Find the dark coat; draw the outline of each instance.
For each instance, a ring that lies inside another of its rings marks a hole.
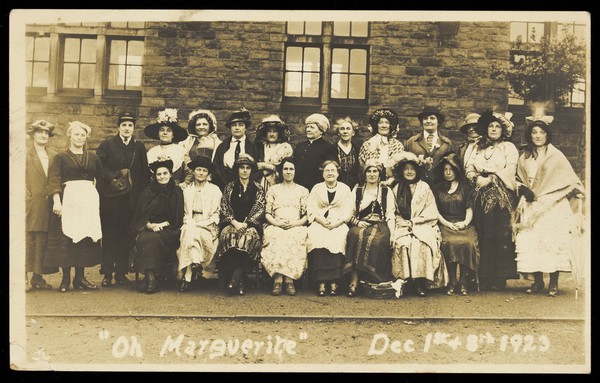
[[[132,179],[132,191],[126,196],[129,199],[131,212],[135,207],[140,193],[149,185],[151,174],[148,165],[146,146],[140,141],[132,139],[126,147],[118,134],[101,142],[96,152],[96,154],[102,163],[105,175],[105,180],[113,178],[115,172],[121,169],[130,168],[130,172]],[[109,200],[122,197],[108,197],[101,193],[102,200],[101,204],[106,205],[111,204]],[[115,206],[120,206],[116,203]],[[133,157],[135,152],[135,158]]]
[[[48,230],[48,221],[52,200],[48,198],[47,192],[48,178],[44,172],[41,162],[33,145],[27,149],[26,160],[26,178],[25,182],[26,190],[26,231],[42,231],[44,232]],[[50,149],[46,148],[49,159],[49,167],[53,160],[56,152]]]
[[[360,151],[360,146],[354,141],[352,141],[352,146],[353,150],[351,153],[354,159],[354,163],[352,167],[348,171],[344,171],[344,169],[340,169],[339,174],[338,180],[346,184],[352,190],[355,185],[359,183],[360,175],[360,165],[358,156]],[[340,161],[340,149],[337,143],[332,146],[333,154],[332,156],[342,165]]]
[[[224,154],[229,150],[232,140],[231,136],[226,139],[217,147],[213,161],[214,166],[213,183],[217,185],[222,191],[227,183],[234,181],[237,176],[232,169],[225,167],[224,162]],[[258,159],[258,152],[255,146],[246,135],[245,146],[245,153],[251,156],[257,161]]]
[[[433,179],[432,169],[435,168],[442,158],[448,154],[456,151],[454,145],[450,139],[441,135],[438,131],[438,141],[436,142],[436,146],[430,154],[425,138],[422,132],[409,138],[406,143],[405,150],[413,153],[417,155],[422,155],[426,158],[431,157],[433,161],[431,168],[429,168],[424,172],[423,181],[426,181],[430,186],[435,184],[438,181]]]
[[[337,155],[333,145],[321,137],[311,143],[307,140],[298,144],[294,150],[294,158],[296,161],[296,169],[295,182],[305,187],[310,191],[314,185],[323,181],[322,171],[319,169],[325,160],[333,160],[338,161]]]

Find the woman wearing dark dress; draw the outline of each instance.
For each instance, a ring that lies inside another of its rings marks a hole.
[[[447,291],[449,296],[459,291],[461,295],[468,295],[468,280],[476,279],[480,257],[477,233],[472,222],[473,217],[472,202],[472,191],[463,175],[460,158],[457,154],[451,153],[443,158],[434,170],[435,178],[444,181],[437,184],[433,187],[439,213],[439,227],[442,235],[441,250],[447,264],[449,276],[449,287]]]
[[[359,181],[359,175],[360,165],[358,157],[360,147],[357,146],[352,140],[355,134],[357,123],[349,117],[345,117],[336,121],[334,128],[340,138],[337,143],[333,148],[334,152],[334,157],[340,165],[339,177],[338,180],[346,184],[351,190]]]
[[[244,282],[246,271],[259,262],[261,242],[263,231],[262,225],[264,221],[266,204],[265,194],[261,186],[252,180],[252,174],[258,170],[255,160],[249,155],[243,152],[235,162],[232,170],[238,175],[236,179],[225,186],[221,202],[221,215],[218,258],[217,262],[219,273],[229,292],[244,295]]]
[[[84,268],[100,264],[102,257],[102,251],[100,243],[102,236],[99,206],[99,195],[95,185],[101,189],[103,170],[100,160],[93,152],[86,150],[86,141],[91,131],[90,127],[78,121],[70,122],[67,132],[69,139],[69,149],[56,155],[49,168],[49,178],[48,193],[53,201],[52,213],[49,220],[47,255],[45,261],[46,266],[62,268],[63,275],[59,291],[64,292],[69,291],[71,266],[75,268],[75,275],[73,281],[73,289],[92,290],[98,287],[90,282],[84,276]]]
[[[153,162],[148,165],[154,174],[151,184],[140,195],[132,221],[132,234],[135,239],[135,252],[133,264],[135,271],[145,273],[145,278],[140,292],[151,294],[157,291],[158,285],[156,274],[164,270],[165,266],[169,264],[177,264],[176,252],[180,244],[180,230],[183,223],[184,209],[183,190],[176,185],[173,179],[173,162],[169,159]]]

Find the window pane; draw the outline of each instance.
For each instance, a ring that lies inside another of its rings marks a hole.
[[[350,22],[334,22],[334,27],[333,34],[337,36],[350,36]]]
[[[32,86],[32,62],[26,62],[26,86]]]
[[[301,90],[302,74],[297,72],[287,72],[285,76],[285,96],[292,97],[301,97]]]
[[[81,62],[94,63],[96,62],[97,44],[95,39],[82,39],[81,56]]]
[[[364,37],[368,36],[368,22],[352,22],[352,28],[351,35],[357,37]]]
[[[37,87],[48,87],[48,63],[44,62],[39,62],[34,64],[33,69],[33,81],[32,86]]]
[[[351,49],[350,66],[350,73],[366,73],[367,61],[367,57],[366,50],[360,49]]]
[[[366,75],[350,75],[349,94],[349,99],[366,99]]]
[[[112,22],[110,23],[111,27],[116,28],[126,28],[127,26],[127,22]]]
[[[136,28],[141,29],[145,27],[145,23],[143,22],[128,22],[128,27],[131,28]]]
[[[544,35],[544,23],[529,23],[528,26],[528,42],[537,43],[541,42],[542,39]]]
[[[302,71],[302,47],[288,47],[286,57],[286,70],[291,71]]]
[[[306,48],[304,52],[304,62],[303,71],[313,71],[315,72],[320,71],[320,48]]]
[[[35,53],[34,60],[37,61],[48,61],[49,59],[49,38],[45,37],[46,38],[36,38],[35,41]]]
[[[94,88],[95,76],[95,70],[96,64],[81,64],[80,71],[80,76],[79,87],[82,88],[89,89]]]
[[[346,98],[347,93],[348,81],[348,76],[344,74],[333,74],[331,84],[331,98]]]
[[[142,66],[127,66],[126,89],[129,90],[141,90],[142,74]]]
[[[80,39],[70,38],[66,38],[64,46],[64,62],[79,62],[79,57]]]
[[[128,41],[128,53],[127,51],[128,58],[127,63],[133,65],[143,65],[144,47],[144,41]]]
[[[303,34],[304,24],[304,22],[288,22],[287,25],[287,33],[290,34]]]
[[[124,40],[112,40],[110,47],[110,59],[109,64],[126,64],[126,56],[127,42]]]
[[[302,96],[305,97],[318,97],[319,85],[319,73],[303,73]]]
[[[515,41],[520,38],[521,41],[526,42],[527,40],[527,23],[521,22],[512,22],[510,25],[510,40],[514,42]]]
[[[124,73],[125,65],[109,65],[108,82],[108,89],[115,90],[124,90]]]
[[[332,72],[335,73],[343,72],[346,73],[348,72],[349,50],[347,49],[333,49],[332,60]]]
[[[306,22],[305,25],[305,34],[308,35],[321,35],[322,33],[322,22]]]
[[[63,67],[63,88],[77,88],[78,84],[78,78],[79,64],[72,64],[66,63]]]
[[[580,82],[576,84],[575,83],[572,94],[572,101],[571,99],[572,104],[581,104],[585,103],[585,93],[586,83],[584,82]]]
[[[26,60],[29,61],[33,60],[33,52],[34,38],[31,36],[26,36]]]

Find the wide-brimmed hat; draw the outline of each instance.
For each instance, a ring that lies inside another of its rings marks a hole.
[[[168,172],[173,173],[173,165],[174,167],[173,161],[169,158],[165,158],[167,159],[160,159],[154,162],[153,162],[148,165],[152,172],[153,173],[155,174],[158,168],[163,167],[165,167],[170,171]]]
[[[194,170],[198,167],[202,167],[205,168],[211,173],[213,172],[214,166],[209,157],[203,155],[199,155],[195,157],[187,164],[188,169]]]
[[[392,158],[392,171],[394,178],[398,181],[402,180],[403,176],[402,172],[405,165],[409,163],[414,166],[417,174],[417,180],[421,179],[424,171],[425,160],[424,160],[423,156],[418,156],[411,152],[406,151],[395,154]]]
[[[37,120],[31,124],[27,129],[27,134],[32,134],[38,131],[45,131],[47,132],[49,137],[55,136],[54,135],[53,131],[55,126],[51,123],[45,120]]]
[[[467,115],[463,123],[464,124],[460,126],[460,132],[464,134],[468,134],[468,131],[470,127],[475,127],[479,118],[480,118],[480,115],[476,113],[469,113],[471,114]]]
[[[149,137],[154,139],[159,140],[159,131],[161,126],[167,126],[171,128],[173,132],[173,143],[179,142],[184,140],[189,135],[185,129],[178,125],[177,109],[172,108],[168,108],[158,113],[157,122],[146,126],[144,130],[144,134]]]
[[[249,111],[245,108],[243,107],[238,110],[232,113],[227,120],[225,124],[229,128],[233,122],[237,122],[240,121],[245,123],[246,127],[246,129],[250,128],[251,122],[251,115]]]
[[[319,113],[315,113],[310,115],[305,119],[305,125],[314,124],[316,124],[318,128],[323,134],[327,132],[327,131],[330,127],[330,123],[328,119],[325,115]]]
[[[459,156],[455,153],[450,153],[443,157],[433,170],[434,175],[437,180],[443,180],[444,164],[450,164],[453,168],[456,174],[457,179],[461,177],[463,173],[463,170]]]
[[[118,117],[117,126],[119,126],[122,122],[126,121],[130,121],[134,123],[135,124],[136,119],[134,115],[132,113],[128,112],[121,112]]]
[[[381,118],[385,118],[389,121],[390,125],[390,135],[397,129],[398,123],[398,117],[396,113],[390,109],[382,108],[383,109],[378,109],[373,112],[370,117],[369,122],[373,132],[377,134],[378,132],[378,123]]]
[[[435,115],[436,116],[438,121],[438,125],[443,125],[441,124],[445,121],[445,117],[442,113],[437,107],[431,106],[425,106],[422,112],[420,112],[417,116],[420,122],[422,122],[424,118],[431,115]]]
[[[498,113],[491,110],[487,110],[483,112],[477,122],[475,129],[477,133],[483,137],[487,137],[487,131],[488,127],[491,122],[495,121],[499,122],[502,127],[502,137],[506,138],[508,130],[513,128],[514,124],[510,120],[512,113],[508,112],[504,114]]]
[[[233,170],[237,172],[237,168],[238,169],[240,165],[250,165],[253,173],[257,171],[258,170],[256,162],[253,157],[246,153],[242,153],[234,163],[232,167]]]
[[[266,136],[269,128],[276,128],[279,134],[278,138],[278,142],[288,142],[290,133],[289,129],[285,123],[281,120],[279,116],[271,115],[271,116],[264,118],[257,129],[256,138],[260,141],[267,142]]]
[[[188,117],[189,121],[187,130],[190,135],[197,135],[196,127],[196,123],[198,119],[202,118],[206,118],[209,124],[209,134],[217,130],[217,121],[215,116],[212,112],[208,110],[199,109],[191,112]]]

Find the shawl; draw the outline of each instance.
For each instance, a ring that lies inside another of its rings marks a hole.
[[[254,227],[262,238],[262,224],[264,220],[266,205],[265,195],[264,190],[261,186],[251,180],[245,193],[255,193],[254,204],[250,207],[249,212],[243,222],[247,223],[249,227]],[[241,185],[238,179],[227,184],[224,189],[220,207],[221,215],[220,230],[221,230],[230,224],[235,218],[234,207],[232,203],[232,197],[234,190],[238,189],[238,192]]]
[[[396,229],[397,234],[396,237],[407,235],[412,233],[415,237],[429,246],[435,255],[439,250],[439,244],[441,235],[437,226],[438,218],[438,211],[434,195],[426,182],[422,181],[417,181],[414,193],[410,202],[410,220],[412,223],[412,227],[410,231]]]
[[[179,230],[183,222],[184,209],[183,204],[183,192],[174,182],[172,178],[167,185],[163,186],[154,181],[140,195],[131,223],[132,234],[134,239],[143,230],[154,210],[160,201],[165,199],[169,199],[172,206],[173,222],[171,222],[170,230]]]
[[[317,216],[324,216],[325,212],[329,211],[328,219],[333,220],[342,220],[347,223],[353,215],[354,201],[352,193],[349,187],[345,184],[338,181],[335,196],[329,204],[326,182],[322,182],[315,185],[309,195],[307,202],[308,224],[312,223]]]

